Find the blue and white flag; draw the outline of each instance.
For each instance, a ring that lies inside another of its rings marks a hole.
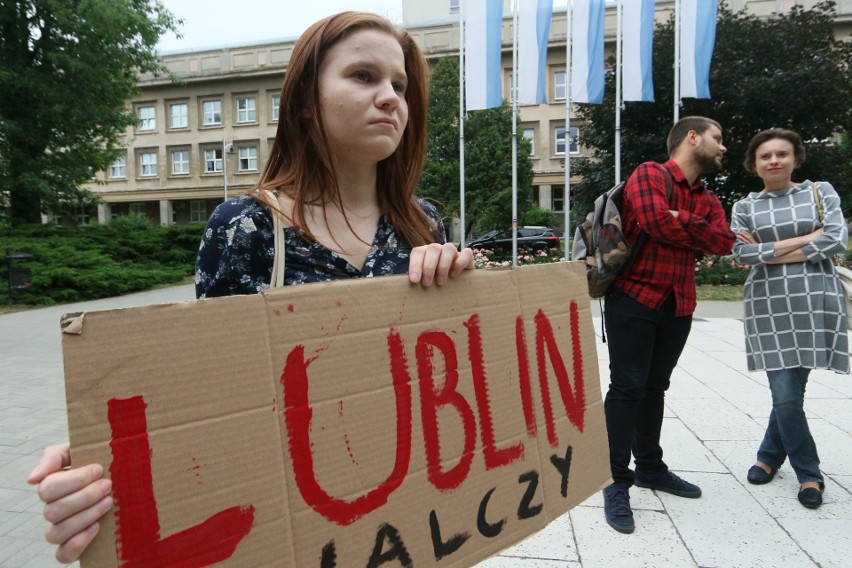
[[[520,3],[518,14],[518,103],[531,105],[548,103],[545,85],[547,51],[552,15],[553,0],[527,0]]]
[[[715,43],[717,12],[717,0],[681,0],[680,31],[680,98],[690,97],[697,98],[710,98],[709,79],[711,61]]]
[[[474,110],[498,107],[502,104],[501,75],[503,0],[466,0],[464,4],[465,46],[465,76],[466,110]]]
[[[604,0],[584,0],[574,3],[573,12],[572,35],[571,87],[572,101],[578,103],[602,103],[604,91],[604,15],[605,11]]]
[[[623,0],[622,47],[622,100],[627,101],[640,101],[653,102],[654,98],[652,64],[655,0]]]

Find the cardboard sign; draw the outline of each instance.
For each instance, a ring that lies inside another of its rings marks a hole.
[[[64,321],[63,345],[72,454],[75,465],[101,462],[112,479],[115,506],[82,561],[82,567],[220,566],[377,567],[469,566],[527,537],[601,488],[610,475],[595,345],[583,263],[562,263],[499,271],[469,271],[440,289],[411,286],[403,276],[288,287],[254,295],[70,315]]]

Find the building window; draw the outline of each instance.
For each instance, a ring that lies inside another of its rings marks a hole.
[[[170,105],[170,125],[172,129],[184,128],[188,128],[188,104],[184,103]]]
[[[110,167],[109,173],[109,177],[115,179],[122,179],[126,178],[126,156],[120,156],[114,161]]]
[[[253,146],[239,147],[239,171],[257,171],[257,147]]]
[[[530,153],[531,157],[535,155],[535,132],[533,128],[524,128],[522,132],[522,136],[530,142],[530,146],[531,148]]]
[[[204,159],[205,165],[204,169],[205,173],[221,173],[223,170],[222,149],[216,148],[204,150]]]
[[[152,131],[156,129],[156,114],[155,107],[151,106],[144,106],[142,107],[138,107],[137,112],[139,123],[138,129],[141,131]]]
[[[75,206],[74,211],[74,215],[75,221],[78,226],[84,226],[90,222],[90,217],[88,208],[84,206]]]
[[[202,223],[208,220],[206,204],[205,200],[190,200],[190,223]]]
[[[237,99],[237,120],[239,123],[256,122],[256,101],[255,97],[241,97]]]
[[[144,177],[151,177],[157,175],[157,154],[154,152],[146,152],[140,154],[140,175]]]
[[[565,155],[565,131],[564,127],[557,127],[555,130],[555,155]],[[569,147],[570,155],[577,155],[580,153],[579,148],[579,127],[570,127],[570,138]]]
[[[280,95],[273,95],[271,98],[272,106],[272,112],[271,116],[273,121],[279,121]]]
[[[189,174],[189,150],[177,150],[171,152],[172,170],[172,175],[184,175]]]
[[[449,10],[450,14],[458,14],[460,10],[460,0],[449,0]]]
[[[551,209],[555,212],[564,212],[564,185],[555,185],[551,187]]]
[[[212,100],[210,101],[204,101],[202,105],[203,115],[203,126],[219,125],[222,121],[221,106],[221,101],[217,100]]]
[[[142,202],[130,202],[128,209],[129,214],[134,214],[147,215],[147,210],[146,203]]]
[[[565,100],[566,96],[566,71],[559,71],[554,73],[553,78],[554,100]]]

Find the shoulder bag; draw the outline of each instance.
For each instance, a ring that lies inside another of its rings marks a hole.
[[[852,329],[852,271],[844,266],[838,255],[835,255],[832,260],[841,285],[841,293],[845,301],[845,305],[847,318],[847,329]],[[824,215],[824,211],[820,195],[818,189],[818,182],[814,182],[812,186],[819,221],[822,222]]]

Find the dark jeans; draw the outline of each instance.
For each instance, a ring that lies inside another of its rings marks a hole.
[[[788,457],[800,483],[811,481],[823,483],[823,478],[819,466],[820,462],[814,440],[811,434],[803,407],[804,397],[810,369],[802,368],[779,369],[767,372],[773,403],[766,432],[757,454],[757,459],[775,469],[779,468]]]
[[[605,411],[610,451],[611,472],[614,482],[630,486],[634,483],[634,475],[630,468],[631,450],[635,458],[636,468],[646,474],[663,473],[668,469],[662,458],[664,452],[660,446],[660,434],[663,418],[665,393],[670,384],[670,378],[684,347],[691,328],[692,316],[675,317],[675,300],[673,295],[657,310],[646,307],[617,289],[612,289],[605,299],[605,322],[610,360],[610,385],[605,401]]]

